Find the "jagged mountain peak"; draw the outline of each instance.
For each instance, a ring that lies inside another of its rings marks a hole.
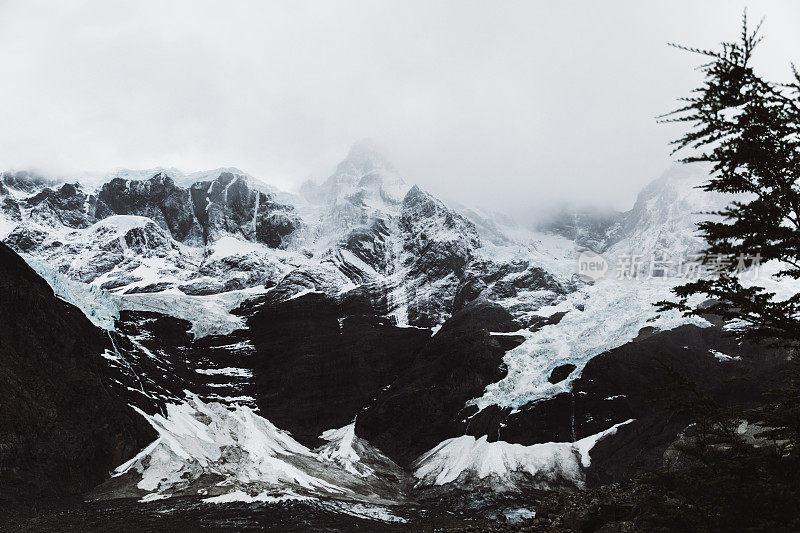
[[[716,211],[727,205],[735,197],[717,193],[699,192],[698,187],[708,179],[711,170],[709,166],[700,164],[675,164],[669,168],[658,178],[650,182],[640,191],[632,208],[624,212],[594,207],[580,207],[565,205],[557,209],[542,223],[538,225],[537,230],[564,236],[582,247],[601,252],[608,252],[609,256],[632,253],[637,255],[653,253],[657,255],[669,254],[690,255],[699,251],[703,244],[695,224],[709,217],[708,213]]]
[[[701,164],[683,165],[675,164],[658,178],[650,183],[640,192],[632,209],[624,214],[616,231],[608,243],[610,255],[625,254],[651,254],[686,259],[697,253],[705,246],[697,230],[697,223],[710,217],[709,213],[722,209],[736,198],[732,195],[699,191],[698,187],[709,178],[710,166]]]
[[[0,183],[7,187],[28,193],[43,187],[51,187],[63,182],[65,180],[61,180],[45,176],[41,173],[31,170],[21,170],[17,171],[5,171],[0,174]]]
[[[382,148],[376,142],[367,139],[356,142],[351,146],[345,159],[340,165],[350,165],[360,169],[365,172],[384,169],[385,170],[394,170],[394,167],[385,154]]]
[[[474,223],[454,210],[449,208],[444,202],[431,194],[425,191],[416,184],[408,190],[403,199],[404,216],[410,217],[418,220],[434,218],[441,218],[447,228],[461,228],[469,234],[469,238],[473,238],[477,239],[477,232]]]
[[[240,169],[235,167],[222,167],[206,170],[187,172],[175,167],[165,167],[160,166],[144,169],[137,169],[119,168],[105,172],[87,172],[78,177],[78,181],[89,187],[98,187],[105,183],[117,178],[132,181],[144,181],[160,175],[170,178],[174,184],[183,187],[189,187],[197,182],[214,180],[223,175],[228,174],[241,177],[251,184],[269,189],[273,189],[268,184]]]
[[[407,194],[407,196],[413,196],[411,197],[417,196],[421,194],[427,194],[422,191],[422,190],[418,185],[414,184],[409,190]]]
[[[344,160],[339,163],[333,173],[319,184],[309,180],[301,186],[300,192],[311,204],[324,205],[332,205],[344,203],[362,203],[366,201],[373,203],[399,204],[408,190],[408,186],[391,163],[372,141],[359,141],[352,146]]]

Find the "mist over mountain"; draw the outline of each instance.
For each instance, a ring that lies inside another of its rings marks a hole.
[[[634,531],[659,500],[674,516],[715,514],[720,499],[745,503],[758,487],[760,503],[792,484],[783,434],[765,438],[763,416],[781,414],[766,394],[787,385],[796,350],[739,339],[744,323],[700,292],[679,301],[675,288],[692,281],[726,283],[752,296],[762,289],[789,310],[800,292],[800,280],[782,274],[784,258],[760,231],[721,226],[717,232],[744,231],[754,253],[704,258],[708,243],[697,227],[745,196],[701,188],[715,172],[711,165],[675,163],[669,144],[683,125],[656,123],[706,71],[693,71],[667,41],[712,49],[739,23],[743,6],[728,1],[565,5],[350,1],[336,4],[256,2],[78,2],[46,5],[14,1],[0,3],[0,398],[0,531]],[[741,120],[757,131],[741,146],[792,155],[795,123],[769,114],[786,103],[740,110],[741,90],[710,92],[714,120]],[[785,50],[800,49],[800,6],[770,1],[771,33],[757,66],[766,73],[785,67]],[[713,499],[708,509],[645,480],[642,472],[662,472]],[[735,476],[679,477],[698,466],[693,446],[724,460]],[[777,465],[790,484],[768,487],[753,464]],[[779,222],[768,204],[772,234],[792,243],[792,230]],[[778,143],[763,142],[763,114],[783,136]],[[765,462],[738,462],[743,448]],[[785,328],[787,313],[769,316]]]
[[[563,200],[629,210],[639,190],[672,162],[667,143],[679,134],[675,127],[656,124],[655,117],[675,108],[677,97],[698,80],[683,54],[665,45],[671,41],[709,49],[735,33],[745,2],[683,0],[659,6],[629,1],[614,9],[590,3],[581,7],[517,3],[499,10],[487,5],[382,5],[356,0],[345,6],[276,5],[245,0],[235,7],[179,0],[167,8],[148,1],[129,6],[97,6],[90,2],[61,4],[45,10],[26,2],[4,2],[0,38],[0,63],[16,82],[0,86],[0,100],[6,102],[0,139],[0,169],[15,170],[35,168],[48,175],[75,176],[87,170],[177,168],[188,172],[235,166],[283,190],[296,190],[307,178],[325,179],[355,139],[373,138],[385,147],[401,175],[439,197],[510,213],[519,219]],[[770,1],[752,8],[754,20],[766,14],[770,32],[757,58],[761,70],[783,76],[791,55],[785,51],[800,49],[793,22],[800,17],[796,3]]]
[[[200,494],[207,502],[310,500],[378,509],[403,521],[441,497],[461,499],[463,489],[489,494],[501,487],[526,494],[536,490],[584,486],[592,476],[627,475],[629,454],[642,455],[650,465],[681,425],[673,420],[655,437],[643,428],[652,424],[647,398],[633,394],[665,379],[656,369],[636,371],[621,383],[609,378],[610,369],[633,355],[644,332],[657,337],[662,355],[689,372],[721,374],[706,383],[711,394],[730,372],[763,372],[770,366],[719,363],[718,353],[737,360],[752,347],[731,345],[712,322],[656,312],[650,303],[666,296],[676,281],[665,276],[621,279],[613,272],[591,284],[577,278],[578,256],[586,249],[604,253],[613,269],[617,256],[632,252],[689,254],[703,246],[693,227],[699,212],[728,202],[694,188],[707,174],[703,166],[672,168],[643,190],[631,211],[554,209],[537,227],[491,211],[444,202],[406,179],[372,143],[358,142],[325,180],[303,184],[298,194],[287,193],[233,167],[191,174],[168,168],[59,179],[22,172],[2,173],[0,237],[33,267],[59,297],[84,312],[98,341],[84,348],[95,365],[106,365],[111,391],[153,427],[160,437],[136,455],[127,447],[114,476],[96,489],[96,497],[151,500]],[[491,512],[506,512],[521,501],[507,498],[486,501]],[[628,443],[622,456],[597,455],[618,437]],[[753,395],[771,382],[753,381]],[[588,387],[577,404],[574,394]]]

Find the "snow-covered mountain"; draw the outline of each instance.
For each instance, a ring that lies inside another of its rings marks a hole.
[[[381,314],[394,315],[399,323],[426,326],[439,324],[461,305],[483,292],[492,299],[515,297],[520,292],[536,292],[535,303],[556,300],[571,289],[568,279],[534,267],[525,257],[532,243],[506,238],[504,246],[484,247],[475,224],[420,188],[408,186],[386,160],[367,144],[356,144],[332,175],[320,184],[305,183],[298,198],[284,194],[293,204],[276,201],[276,194],[261,191],[250,176],[225,169],[191,175],[202,179],[184,188],[176,183],[190,175],[161,169],[149,177],[141,171],[116,172],[111,179],[92,190],[77,182],[58,184],[41,179],[24,181],[24,176],[4,174],[2,237],[14,250],[45,261],[71,279],[118,294],[147,293],[205,295],[265,286],[288,297],[309,290],[335,295],[361,290]],[[531,306],[520,305],[520,314]]]
[[[674,313],[658,313],[651,303],[670,297],[670,288],[684,280],[665,275],[630,277],[617,272],[621,256],[651,255],[687,258],[703,249],[694,224],[730,200],[696,190],[708,170],[698,166],[675,167],[644,189],[630,212],[562,212],[534,231],[505,217],[447,203],[409,183],[369,143],[358,143],[327,179],[306,183],[297,195],[281,192],[234,168],[187,174],[174,169],[112,172],[59,180],[22,172],[2,174],[0,181],[0,238],[50,284],[56,296],[78,307],[98,328],[90,356],[101,361],[117,394],[159,437],[136,454],[127,454],[114,476],[95,491],[96,498],[136,497],[146,501],[181,496],[216,502],[316,501],[392,520],[446,502],[482,501],[499,509],[515,505],[533,490],[580,487],[609,472],[622,472],[636,456],[652,463],[680,421],[656,419],[645,392],[663,384],[661,362],[704,377],[710,395],[727,378],[753,379],[752,396],[770,383],[757,377],[766,370],[751,361],[768,355],[725,339],[719,325]],[[577,259],[587,248],[602,254],[608,263],[607,276],[588,282],[577,276]]]

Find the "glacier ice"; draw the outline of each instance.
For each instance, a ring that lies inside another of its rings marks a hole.
[[[684,317],[677,311],[658,313],[652,303],[672,297],[670,290],[677,282],[669,278],[652,278],[640,280],[618,280],[606,279],[585,287],[568,298],[573,307],[557,324],[547,325],[533,332],[524,329],[516,333],[525,337],[525,341],[505,354],[504,361],[509,371],[505,378],[486,387],[484,395],[467,403],[482,409],[493,404],[517,408],[531,401],[550,397],[567,390],[589,360],[595,356],[633,340],[644,326],[650,326],[663,330],[671,329],[688,323],[703,327],[711,325],[700,317]],[[567,379],[555,384],[549,382],[548,377],[554,368],[565,364],[573,364],[578,368]]]
[[[112,295],[96,286],[75,281],[62,274],[56,269],[44,262],[26,255],[24,257],[29,265],[49,284],[57,296],[80,309],[92,323],[106,330],[113,330],[115,326],[115,321],[119,319],[119,306],[116,300]]]

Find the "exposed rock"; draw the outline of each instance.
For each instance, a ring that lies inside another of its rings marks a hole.
[[[87,212],[86,208],[87,196],[82,190],[79,184],[64,184],[57,190],[46,188],[25,200],[26,205],[30,208],[30,217],[35,221],[45,225],[56,227],[61,225],[73,228],[86,228],[93,222],[93,218]]]
[[[194,208],[189,191],[175,185],[171,177],[162,172],[145,181],[133,181],[116,178],[103,185],[98,193],[95,211],[98,218],[105,218],[107,212],[123,215],[136,215],[150,218],[161,227],[169,232],[172,237],[178,241],[200,243],[202,236],[202,230],[196,222],[194,215]]]
[[[133,287],[125,291],[125,295],[126,294],[153,293],[160,292],[168,289],[174,286],[169,282],[156,282],[158,283],[149,284],[145,286],[141,286]]]
[[[112,333],[117,360],[111,360],[110,365],[116,379],[126,387],[128,402],[150,414],[162,412],[166,403],[177,403],[185,399],[187,390],[208,400],[210,393],[223,393],[229,391],[219,387],[218,378],[197,371],[218,360],[222,362],[222,367],[242,365],[241,355],[230,347],[243,340],[237,334],[221,337],[211,336],[196,340],[190,331],[193,325],[188,321],[154,312],[140,311],[121,311],[116,333]]]
[[[636,520],[638,511],[637,504],[647,494],[647,489],[632,482],[624,482],[604,486],[596,489],[569,493],[552,492],[541,500],[536,507],[536,517],[516,526],[507,527],[506,531],[523,531],[549,533],[581,533],[585,532],[624,533],[638,531]]]
[[[237,234],[248,240],[262,242],[273,248],[282,247],[286,239],[301,226],[301,222],[293,207],[276,202],[272,196],[251,188],[245,176],[224,172],[212,182],[198,182],[191,186],[191,196],[194,207],[194,213],[202,228],[205,242],[214,241],[224,234]]]
[[[92,256],[90,260],[81,262],[69,268],[67,272],[70,277],[84,283],[90,283],[100,276],[113,270],[118,266],[128,264],[130,269],[134,268],[138,261],[130,261],[120,252],[104,251]],[[124,278],[142,280],[137,276],[131,276],[127,274],[122,274],[116,277],[120,279]]]
[[[415,186],[409,190],[404,199],[400,225],[403,235],[404,267],[408,269],[410,280],[406,289],[409,304],[408,317],[410,323],[422,326],[431,326],[439,323],[453,312],[456,292],[475,249],[481,246],[476,227],[464,217],[449,209],[437,199]]]
[[[430,338],[430,331],[413,328],[396,328],[390,319],[358,314],[358,310],[318,293],[312,293],[283,302],[267,299],[251,309],[247,322],[255,353],[250,358],[257,386],[257,402],[262,414],[279,427],[289,430],[299,442],[313,445],[324,430],[345,426],[407,367],[420,347]]]
[[[100,288],[103,290],[113,290],[142,280],[142,278],[135,276],[126,275],[122,275],[101,284]]]
[[[498,262],[486,260],[473,260],[469,265],[457,290],[454,300],[454,309],[458,310],[465,304],[479,296],[492,301],[501,301],[508,310],[517,315],[522,315],[557,301],[565,295],[576,290],[574,283],[558,278],[541,267],[524,260],[514,260],[507,262]]]
[[[5,238],[4,242],[15,251],[22,253],[29,253],[36,250],[46,239],[48,235],[45,231],[26,225],[19,225]]]
[[[534,332],[540,329],[545,326],[558,324],[564,316],[566,316],[567,312],[557,312],[547,317],[543,317],[534,315],[530,320],[528,329],[532,332]]]
[[[253,254],[242,254],[229,256],[217,259],[210,259],[203,262],[197,272],[198,277],[202,276],[206,281],[194,280],[185,286],[191,290],[190,286],[204,283],[210,287],[215,286],[218,282],[222,287],[235,284],[240,288],[250,287],[268,284],[275,285],[280,279],[288,268],[272,258]]]
[[[39,494],[61,494],[85,491],[101,482],[113,468],[136,453],[154,437],[153,432],[117,393],[108,375],[106,361],[100,356],[109,346],[107,339],[86,318],[80,310],[55,297],[51,288],[18,256],[0,242],[0,395],[3,399],[0,405],[0,499],[26,498]]]
[[[492,336],[485,328],[490,325],[496,331],[512,331],[516,329],[510,314],[494,305],[482,303],[475,308],[468,307],[452,316],[405,367],[403,371],[387,390],[383,391],[374,403],[357,417],[356,432],[402,466],[407,466],[421,454],[446,439],[464,434],[468,414],[463,404],[482,393],[485,386],[502,378],[506,371],[501,365],[504,352],[523,340],[506,336]]]
[[[675,405],[692,393],[684,385],[684,380],[694,384],[699,394],[708,395],[721,405],[757,406],[764,401],[764,393],[779,387],[785,378],[782,372],[788,365],[785,353],[750,344],[739,344],[717,327],[701,328],[687,325],[672,330],[654,333],[600,355],[589,361],[572,385],[573,390],[520,407],[513,415],[506,409],[499,418],[492,410],[485,409],[474,416],[470,434],[487,434],[489,438],[528,445],[536,443],[573,441],[599,432],[615,424],[634,418],[632,423],[619,427],[615,435],[601,441],[591,450],[592,464],[587,475],[587,482],[594,485],[627,479],[634,475],[639,467],[655,467],[660,465],[664,449],[688,423],[691,413],[674,411]],[[741,359],[723,363],[713,355],[712,348]],[[475,428],[480,428],[481,433],[471,432]]]
[[[572,364],[565,364],[557,367],[553,369],[547,380],[551,383],[558,383],[564,380],[576,369],[576,365]]]
[[[211,279],[195,280],[192,283],[181,285],[177,288],[187,295],[204,295],[217,294],[225,290],[225,286],[217,280]]]
[[[271,293],[276,298],[289,298],[299,293],[312,291],[319,292],[332,296],[338,294],[340,288],[348,282],[348,278],[330,262],[327,262],[315,265],[306,265],[292,270],[274,284]],[[271,279],[266,283],[272,285]]]
[[[350,231],[343,240],[341,246],[351,252],[359,259],[373,268],[376,272],[387,275],[393,273],[394,263],[394,254],[392,236],[386,220],[382,219],[374,219],[369,226],[356,228]]]
[[[18,222],[22,221],[22,217],[19,204],[13,197],[7,196],[0,201],[0,213],[12,221]],[[1,181],[0,186],[2,186]],[[2,194],[1,190],[0,194]]]

